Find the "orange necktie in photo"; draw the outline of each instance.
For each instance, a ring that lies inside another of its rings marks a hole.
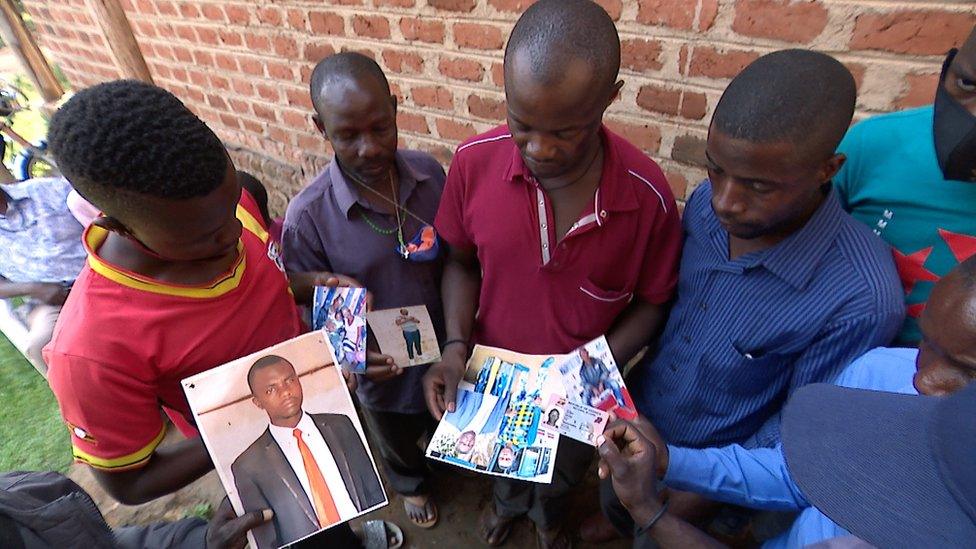
[[[309,448],[302,438],[302,431],[296,427],[293,432],[299,448],[312,493],[313,502],[320,526],[324,528],[338,522],[340,518],[327,484]]]

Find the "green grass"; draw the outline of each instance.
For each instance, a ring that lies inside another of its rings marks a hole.
[[[19,470],[47,470],[66,471],[72,460],[69,434],[60,416],[56,401],[45,380],[6,338],[0,335],[0,471]]]

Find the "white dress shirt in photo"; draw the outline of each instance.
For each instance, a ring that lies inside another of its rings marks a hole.
[[[324,477],[340,517],[344,518],[356,516],[359,512],[353,503],[340,474],[332,452],[312,419],[307,413],[304,412],[296,428],[301,430],[303,438]],[[271,424],[270,431],[294,471],[314,509],[314,500],[303,460],[292,428],[281,427]]]

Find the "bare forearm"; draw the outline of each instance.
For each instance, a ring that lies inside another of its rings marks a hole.
[[[8,298],[31,295],[35,291],[36,285],[33,283],[22,283],[12,282],[5,280],[0,280],[0,299]]]
[[[665,549],[693,547],[700,548],[724,548],[724,545],[688,523],[671,515],[666,513],[649,531],[634,540],[634,549],[643,549],[653,547],[658,547]]]
[[[608,343],[618,364],[622,367],[653,339],[658,336],[663,327],[667,313],[667,306],[648,303],[637,299],[629,305],[620,316],[611,329],[607,336]]]
[[[481,281],[480,273],[476,266],[466,265],[454,260],[448,260],[445,266],[442,282],[442,297],[444,309],[446,336],[447,340],[459,340],[468,341],[471,337]]]
[[[165,447],[158,448],[146,466],[136,470],[114,473],[92,470],[99,483],[109,494],[122,503],[132,505],[144,503],[183,488],[213,469],[213,464],[201,439],[197,437]]]

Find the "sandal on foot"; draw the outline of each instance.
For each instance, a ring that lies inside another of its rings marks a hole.
[[[370,520],[363,523],[362,529],[363,545],[365,549],[398,549],[402,547],[404,542],[404,536],[402,530],[395,524],[391,522],[380,520]]]
[[[515,519],[502,517],[498,516],[495,511],[493,502],[489,502],[482,512],[479,518],[479,532],[483,542],[490,546],[500,546],[505,543],[510,533]]]
[[[439,517],[438,508],[431,495],[427,495],[423,505],[417,505],[411,502],[405,497],[403,499],[404,508],[408,519],[415,525],[421,528],[428,529],[433,528],[438,523]],[[428,517],[424,520],[417,520],[423,517]]]

